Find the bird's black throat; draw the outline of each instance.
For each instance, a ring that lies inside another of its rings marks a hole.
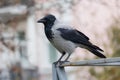
[[[53,35],[54,35],[51,29],[54,24],[55,23],[48,23],[44,24],[45,26],[44,30],[45,28],[45,33],[48,39],[51,40],[52,40],[53,37],[54,39]]]

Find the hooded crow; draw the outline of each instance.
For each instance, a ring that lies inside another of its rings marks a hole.
[[[88,50],[97,56],[101,58],[107,58],[100,52],[103,52],[103,50],[97,46],[92,44],[89,40],[89,39],[86,35],[79,31],[71,27],[70,26],[63,23],[57,20],[55,16],[50,14],[47,15],[41,19],[37,21],[39,22],[37,23],[43,23],[45,27],[44,28],[46,36],[48,39],[57,50],[61,53],[63,54],[61,56],[57,62],[61,61],[62,57],[67,53],[68,53],[68,55],[65,60],[66,62],[70,56],[75,50],[77,47],[84,48]]]

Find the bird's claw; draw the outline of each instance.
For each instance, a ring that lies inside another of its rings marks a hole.
[[[57,61],[53,63],[56,65],[61,65],[66,62],[70,62],[68,61]]]

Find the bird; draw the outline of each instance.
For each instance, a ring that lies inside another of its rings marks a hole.
[[[89,37],[88,37],[83,33],[66,24],[61,21],[58,20],[55,16],[51,14],[48,14],[46,15],[37,21],[37,23],[43,23],[45,27],[44,28],[45,34],[47,38],[54,47],[62,54],[60,58],[59,58],[57,62],[60,62],[62,58],[63,58],[65,54],[69,54],[68,55],[64,61],[65,62],[66,60],[67,62],[70,56],[75,50],[75,49],[79,47],[82,48],[86,49],[95,55],[101,58],[105,58],[107,57],[100,52],[103,52],[103,50],[97,46],[91,43]]]

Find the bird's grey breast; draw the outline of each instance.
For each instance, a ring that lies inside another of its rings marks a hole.
[[[75,44],[70,41],[68,41],[62,38],[61,33],[61,32],[56,29],[55,28],[53,32],[54,32],[53,38],[54,37],[51,42],[60,52],[66,52],[71,53],[75,50],[76,46]]]

